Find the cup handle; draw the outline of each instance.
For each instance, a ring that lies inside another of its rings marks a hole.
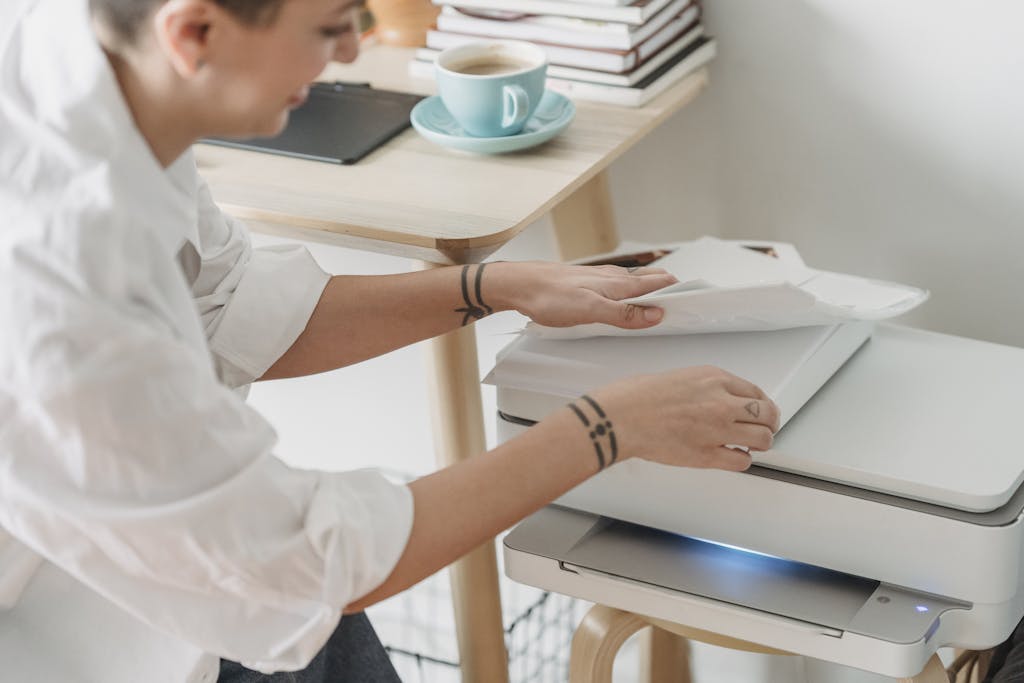
[[[518,85],[511,84],[503,87],[503,98],[504,106],[502,122],[502,128],[510,128],[520,126],[525,120],[529,111],[529,98],[524,88]]]

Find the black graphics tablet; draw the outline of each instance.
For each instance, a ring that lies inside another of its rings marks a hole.
[[[332,83],[313,83],[307,101],[291,113],[286,128],[277,137],[244,139],[206,138],[202,142],[340,164],[353,164],[409,126],[411,110],[423,97],[406,93],[374,89],[364,84]]]

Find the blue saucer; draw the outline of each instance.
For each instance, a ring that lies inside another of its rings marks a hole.
[[[534,115],[528,119],[522,131],[515,135],[496,137],[476,137],[468,135],[452,117],[438,96],[431,96],[419,102],[413,109],[410,117],[413,127],[425,138],[439,145],[484,154],[494,154],[526,149],[548,141],[567,127],[575,117],[575,105],[563,95],[547,90],[543,96]]]

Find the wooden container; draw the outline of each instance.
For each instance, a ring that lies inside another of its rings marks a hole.
[[[377,37],[382,44],[415,47],[425,45],[427,30],[433,27],[441,7],[432,4],[429,0],[368,0],[367,7],[374,16]]]

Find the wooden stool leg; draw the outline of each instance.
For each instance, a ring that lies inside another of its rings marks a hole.
[[[954,650],[955,659],[947,668],[951,683],[980,683],[986,676],[990,667],[994,652],[994,648],[980,651],[958,649]]]
[[[439,466],[447,466],[485,451],[486,447],[475,332],[473,326],[467,326],[431,341],[432,380],[431,384],[435,447]],[[507,653],[505,648],[496,556],[494,542],[488,541],[451,566],[450,572],[462,677],[464,683],[508,683]]]
[[[628,638],[641,629],[649,625],[647,621],[635,614],[602,605],[594,605],[581,622],[574,635],[571,648],[569,683],[611,683],[614,659],[622,645]]]
[[[918,674],[912,677],[898,679],[899,683],[949,683],[948,675],[944,666],[938,654],[934,654],[929,660],[923,670]]]
[[[690,642],[685,638],[652,625],[642,640],[639,661],[639,683],[692,683],[690,664]]]
[[[551,211],[551,218],[562,260],[568,261],[578,259],[592,254],[612,251],[618,245],[619,241],[611,200],[607,171],[602,171],[588,181]]]

